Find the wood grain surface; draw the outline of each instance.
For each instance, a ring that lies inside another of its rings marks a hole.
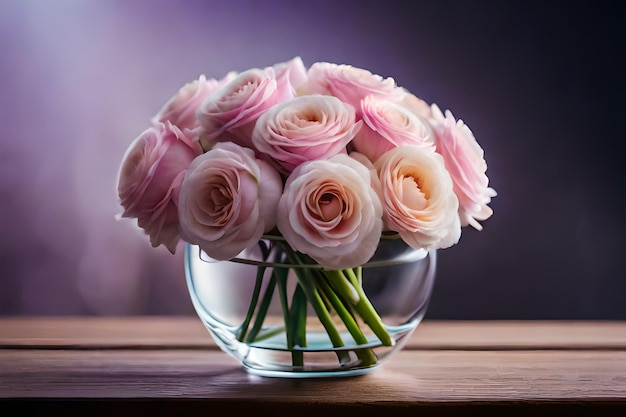
[[[455,415],[494,413],[506,415],[572,415],[577,412],[626,415],[626,323],[620,322],[477,321],[473,322],[428,321],[421,324],[406,347],[375,371],[360,377],[329,379],[283,379],[258,377],[247,374],[234,359],[218,349],[198,319],[192,317],[85,318],[61,317],[51,318],[0,318],[0,408],[19,406],[31,412],[46,414],[51,411],[67,413],[165,413],[169,415],[200,414],[221,409],[230,412],[260,411],[306,415],[314,414],[369,415]]]

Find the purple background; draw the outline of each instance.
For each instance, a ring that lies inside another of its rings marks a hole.
[[[626,319],[626,274],[624,264],[624,93],[624,7],[620,2],[382,1],[90,1],[0,0],[0,196],[0,315],[66,315],[193,314],[184,279],[181,249],[173,256],[162,247],[155,250],[131,221],[115,221],[117,169],[127,145],[146,127],[150,117],[183,85],[202,74],[218,78],[233,70],[261,67],[301,56],[307,66],[317,61],[347,63],[389,77],[429,102],[436,102],[467,122],[485,151],[492,185],[500,193],[491,203],[495,213],[481,233],[466,228],[458,246],[440,252],[438,279],[427,317],[463,319],[490,318]]]

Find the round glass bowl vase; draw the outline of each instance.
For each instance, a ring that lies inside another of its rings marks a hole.
[[[329,271],[312,262],[294,262],[293,253],[281,237],[265,236],[257,246],[228,261],[217,261],[209,257],[196,245],[185,244],[185,267],[188,289],[196,312],[220,348],[240,361],[246,371],[260,376],[297,378],[350,376],[367,373],[377,368],[402,348],[425,314],[433,288],[436,268],[436,251],[416,250],[409,247],[400,239],[382,239],[373,258],[361,267],[340,271]]]

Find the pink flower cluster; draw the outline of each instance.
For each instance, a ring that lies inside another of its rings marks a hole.
[[[231,259],[269,233],[280,234],[296,250],[308,255],[325,268],[343,269],[363,264],[373,256],[383,231],[395,231],[412,248],[441,249],[458,243],[463,225],[476,228],[493,214],[488,205],[496,193],[489,185],[483,151],[468,127],[451,114],[429,105],[393,81],[354,66],[317,62],[307,69],[298,57],[266,68],[230,73],[221,80],[200,78],[182,87],[154,117],[150,126],[130,145],[121,164],[118,188],[123,217],[135,218],[155,247],[164,244],[173,254],[180,239],[200,246],[209,256],[221,260]]]

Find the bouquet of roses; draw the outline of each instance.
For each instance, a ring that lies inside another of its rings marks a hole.
[[[469,128],[449,111],[444,112],[397,85],[395,81],[352,66],[317,61],[307,69],[298,57],[266,68],[229,73],[223,79],[207,79],[204,75],[182,87],[151,120],[151,125],[130,144],[121,164],[118,188],[123,217],[137,218],[138,225],[149,235],[152,246],[165,245],[173,254],[180,239],[198,246],[211,258],[228,261],[266,236],[277,236],[291,263],[319,263],[322,272],[299,276],[302,296],[310,302],[323,323],[329,309],[346,316],[341,319],[352,322],[350,315],[359,315],[385,343],[390,343],[375,312],[359,289],[358,267],[371,259],[382,236],[396,236],[412,248],[441,249],[458,243],[463,225],[476,228],[493,213],[488,204],[496,193],[489,185],[483,152]],[[358,327],[348,326],[356,341],[361,336]],[[316,302],[320,292],[326,302]]]

